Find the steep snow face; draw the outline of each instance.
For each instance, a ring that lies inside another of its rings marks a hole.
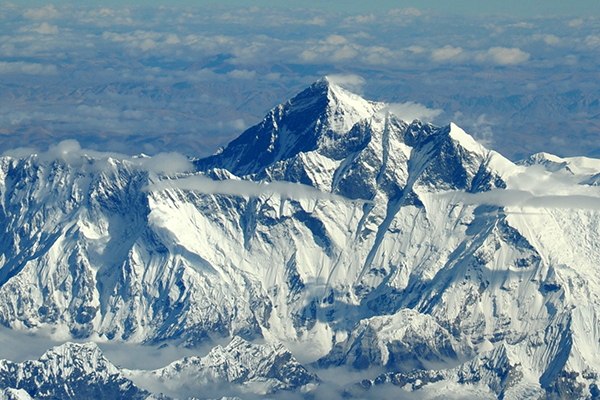
[[[441,128],[415,121],[410,125],[383,111],[383,104],[365,101],[324,80],[269,113],[262,123],[248,130],[218,155],[196,162],[198,173],[160,176],[114,159],[87,158],[77,163],[50,162],[40,157],[0,159],[0,247],[0,321],[16,329],[54,329],[54,334],[137,342],[176,340],[188,346],[217,337],[266,338],[304,346],[304,354],[323,365],[384,366],[391,371],[384,382],[410,382],[420,388],[428,382],[483,385],[490,394],[525,399],[525,393],[595,393],[599,350],[594,326],[598,314],[599,212],[594,202],[596,165],[591,159],[566,159],[569,169],[552,167],[558,160],[545,154],[519,166],[484,148],[454,124]],[[200,177],[212,177],[211,190],[196,190],[177,183]],[[276,180],[294,184],[296,197],[277,192]],[[535,199],[525,207],[509,198],[516,195]],[[285,380],[270,381],[262,375],[265,393]],[[208,379],[211,363],[203,359],[200,375]],[[563,206],[570,198],[586,207]],[[243,352],[259,351],[249,345],[239,344]],[[478,370],[467,378],[462,368]],[[580,197],[563,197],[571,190]]]
[[[110,291],[110,280],[104,278],[114,274],[114,266],[125,257],[131,245],[140,236],[148,208],[142,188],[145,181],[144,175],[125,166],[120,162],[111,159],[98,161],[83,159],[79,165],[73,166],[60,161],[42,163],[35,156],[20,160],[2,158],[2,182],[0,188],[2,199],[0,219],[4,228],[0,234],[2,250],[0,277],[0,318],[5,325],[34,328],[44,323],[65,324],[74,336],[87,336],[93,333],[102,307],[99,288],[103,285]]]
[[[257,314],[263,323],[269,311],[269,300],[255,277],[236,275],[230,280],[221,280],[219,271],[204,261],[201,250],[194,247],[197,243],[205,246],[206,227],[198,226],[192,216],[184,211],[195,206],[186,202],[175,202],[163,193],[150,194],[145,190],[149,175],[127,163],[111,159],[85,160],[77,166],[58,161],[46,163],[33,156],[24,160],[2,159],[2,205],[0,216],[2,222],[0,267],[0,320],[6,325],[21,329],[39,329],[49,325],[57,337],[95,337],[139,342],[151,340],[174,339],[193,343],[205,340],[211,335],[226,336],[237,333],[251,337],[261,334]],[[171,228],[184,238],[174,242],[175,235],[166,228]],[[182,220],[181,224],[173,227],[168,224]],[[161,214],[161,210],[168,210],[167,215]]]
[[[426,369],[448,366],[446,359],[452,364],[469,356],[470,348],[462,349],[460,345],[448,331],[439,325],[433,317],[410,309],[403,309],[393,315],[377,316],[360,321],[345,341],[336,344],[328,355],[316,362],[320,368],[347,364],[357,369],[366,369],[372,366],[384,366],[393,371],[401,371],[408,372],[415,369]]]
[[[67,343],[47,351],[38,361],[29,361],[22,363],[14,363],[4,360],[0,360],[0,386],[4,389],[2,394],[8,399],[27,399],[31,398],[42,399],[79,399],[83,398],[96,399],[147,399],[151,398],[149,393],[137,387],[120,372],[117,368],[104,358],[97,346],[93,343],[85,344]]]
[[[226,347],[216,346],[206,357],[187,357],[155,371],[127,371],[132,380],[154,392],[159,392],[181,396],[185,395],[194,396],[211,391],[251,393],[262,395],[274,393],[281,390],[298,390],[305,391],[316,388],[320,380],[304,368],[282,344],[273,342],[261,345],[253,344],[239,337],[235,337]]]

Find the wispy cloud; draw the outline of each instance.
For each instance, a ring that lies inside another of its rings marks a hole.
[[[59,33],[59,29],[57,25],[51,25],[46,22],[43,22],[40,26],[35,29],[35,31],[41,34],[48,35],[52,35],[57,34]]]
[[[193,171],[193,166],[187,157],[175,152],[165,153],[159,153],[152,157],[143,155],[133,157],[115,152],[106,152],[82,148],[77,140],[65,140],[55,145],[51,145],[46,151],[40,151],[30,148],[19,148],[12,150],[6,151],[1,155],[16,158],[22,158],[34,155],[41,162],[51,162],[55,160],[59,160],[69,165],[78,167],[88,164],[88,160],[103,161],[111,158],[116,160],[123,161],[134,168],[158,174],[165,174],[167,175]]]
[[[505,189],[496,189],[488,192],[476,193],[456,193],[449,195],[453,200],[462,202],[466,204],[479,205],[489,205],[501,207],[536,208],[580,209],[595,210],[600,210],[600,197],[581,195],[535,195],[529,191]]]
[[[384,112],[388,111],[404,121],[411,122],[417,119],[425,122],[429,122],[444,112],[440,109],[431,109],[421,104],[409,101],[404,103],[396,103],[390,104],[380,112]]]
[[[236,196],[255,197],[265,195],[276,195],[286,199],[297,200],[307,199],[318,200],[326,200],[346,202],[356,202],[341,196],[330,193],[323,192],[311,186],[295,183],[279,181],[269,182],[257,182],[238,179],[214,180],[204,176],[198,175],[185,177],[180,179],[170,179],[152,183],[146,189],[150,191],[159,191],[171,189],[190,190],[204,194],[215,194]],[[359,202],[366,202],[362,200]]]
[[[517,48],[496,47],[492,47],[485,52],[481,53],[476,56],[476,60],[482,62],[490,62],[497,65],[513,65],[520,64],[530,59],[530,53],[525,52]]]
[[[331,75],[327,75],[327,79],[332,83],[355,93],[360,93],[363,89],[367,82],[364,78],[358,75],[354,74],[333,74]]]
[[[463,49],[460,47],[454,47],[450,45],[447,45],[442,48],[432,50],[431,55],[432,60],[437,62],[441,62],[459,59],[462,59],[464,55]]]
[[[14,74],[37,75],[56,75],[58,72],[56,65],[48,64],[33,63],[21,61],[13,62],[4,62],[0,61],[0,74]]]
[[[454,201],[475,205],[488,205],[500,207],[521,208],[535,208],[587,210],[600,210],[600,187],[580,184],[590,177],[586,174],[580,175],[563,168],[553,172],[548,170],[542,165],[535,164],[528,167],[521,167],[522,171],[507,178],[507,189],[495,189],[490,191],[478,193],[468,193],[457,191],[449,192],[441,195],[450,198]]]
[[[23,17],[29,19],[39,20],[46,19],[51,19],[59,16],[59,13],[52,4],[46,6],[41,8],[34,8],[28,9],[23,13]]]

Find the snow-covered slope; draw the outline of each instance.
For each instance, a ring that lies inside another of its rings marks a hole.
[[[0,159],[0,322],[15,329],[50,332],[55,336],[144,343],[171,341],[188,346],[234,336],[284,343],[317,366],[384,367],[390,372],[380,382],[415,382],[425,392],[432,379],[455,388],[477,385],[490,395],[508,398],[574,393],[582,397],[594,395],[600,370],[597,326],[600,286],[600,208],[597,160],[537,155],[517,165],[483,147],[453,123],[441,128],[415,121],[408,123],[387,112],[384,104],[366,101],[323,79],[285,104],[273,109],[261,124],[249,129],[219,154],[194,162],[195,172],[168,173],[154,164],[99,155],[75,157],[40,155]],[[194,358],[152,373],[158,376],[177,369],[209,379],[208,360]],[[259,374],[267,391],[288,381]],[[255,346],[236,339],[243,352],[259,351]],[[227,359],[229,350],[214,350]]]
[[[155,398],[145,391],[137,387],[129,380],[112,364],[104,357],[96,345],[92,343],[86,344],[67,343],[47,351],[39,360],[16,363],[4,360],[0,360],[0,385],[3,389],[3,396],[8,399],[26,399],[30,398],[41,399],[148,399]]]
[[[32,399],[27,392],[22,389],[17,389],[7,388],[5,389],[0,389],[0,399],[3,400],[30,400]]]
[[[163,368],[152,371],[126,371],[127,375],[140,386],[145,387],[154,392],[168,393],[181,396],[183,387],[188,395],[198,397],[201,393],[222,391],[223,392],[251,393],[261,395],[271,394],[283,390],[298,390],[304,393],[315,388],[319,382],[318,376],[308,372],[282,344],[273,342],[260,345],[250,343],[239,337],[235,337],[226,347],[217,346],[205,357],[188,357],[174,362]]]
[[[452,364],[456,364],[458,360],[464,360],[472,353],[470,348],[463,349],[451,334],[437,323],[431,316],[419,313],[411,309],[403,309],[393,315],[377,316],[360,321],[345,341],[336,344],[328,355],[317,362],[318,367],[324,368],[346,364],[360,370],[366,369],[372,366],[385,366],[388,370],[408,372],[415,369],[427,369],[446,366],[448,361]]]

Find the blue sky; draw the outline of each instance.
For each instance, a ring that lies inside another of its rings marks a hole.
[[[222,0],[218,1],[208,0],[82,0],[75,4],[95,6],[100,5],[120,6],[125,5],[178,6],[182,5],[198,7],[212,4],[238,7],[247,7],[256,6],[260,7],[295,8],[315,8],[330,11],[339,11],[355,13],[383,12],[390,9],[411,7],[423,10],[434,10],[462,15],[483,14],[506,14],[527,16],[544,15],[589,15],[595,13],[600,15],[600,1],[594,0],[547,0],[543,1],[535,0],[453,0],[449,1],[437,0],[379,0],[375,1],[353,0],[334,0],[322,1],[316,0],[290,1],[268,0]],[[50,2],[43,0],[21,0],[17,2],[24,5],[43,6],[50,3],[57,4],[73,3],[72,1],[58,0]]]

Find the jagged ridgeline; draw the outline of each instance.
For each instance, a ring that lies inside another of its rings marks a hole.
[[[0,158],[0,323],[25,333],[60,335],[84,342],[120,342],[191,347],[232,340],[228,346],[215,348],[207,356],[180,360],[157,371],[127,370],[109,363],[93,344],[67,344],[49,351],[40,360],[21,363],[4,361],[0,368],[1,397],[12,398],[155,398],[162,396],[207,398],[222,395],[267,394],[293,391],[300,396],[314,396],[328,382],[316,376],[329,368],[365,373],[359,384],[337,385],[336,394],[352,397],[374,397],[411,391],[424,398],[439,396],[518,399],[539,398],[595,398],[599,396],[600,338],[598,319],[600,284],[600,204],[598,190],[600,160],[539,154],[516,164],[485,148],[454,124],[438,127],[418,121],[401,121],[386,104],[364,100],[323,78],[269,114],[212,157],[192,161],[175,172],[153,158],[118,158],[82,151]],[[312,365],[301,366],[284,344]]]

